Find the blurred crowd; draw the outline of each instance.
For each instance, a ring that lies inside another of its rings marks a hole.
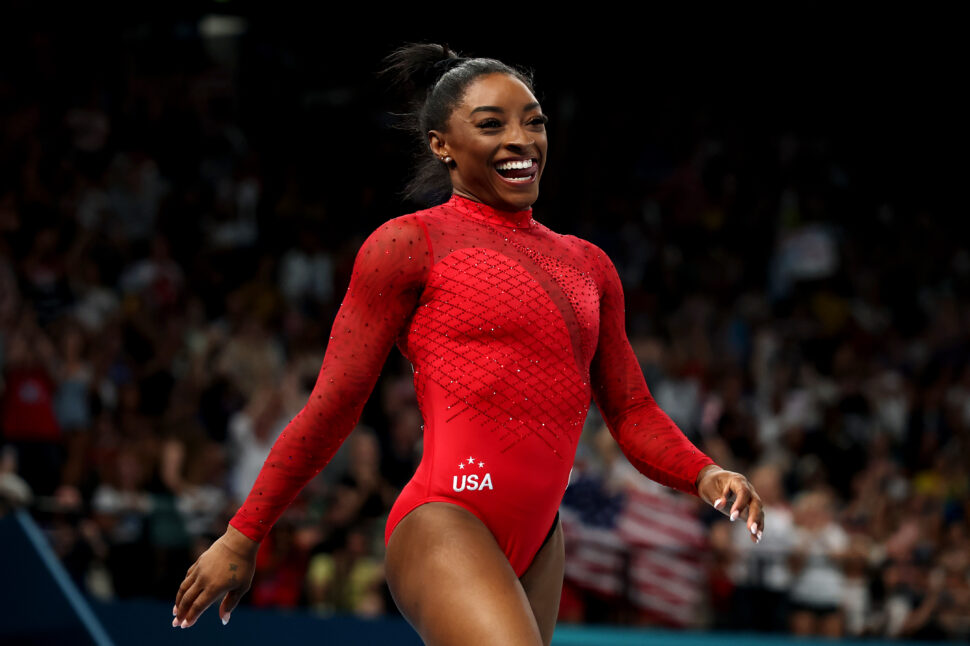
[[[626,463],[594,409],[588,420],[562,514],[572,564],[599,527],[619,560],[613,584],[568,567],[561,612],[563,621],[607,621],[813,634],[970,639],[970,240],[917,200],[898,204],[853,176],[862,155],[840,146],[839,134],[719,126],[702,107],[681,118],[682,105],[657,116],[690,121],[689,128],[662,122],[622,155],[631,172],[551,166],[534,217],[554,230],[587,238],[607,250],[625,282],[629,336],[655,398],[686,434],[721,466],[747,474],[768,506],[764,540],[755,547],[744,529],[694,499],[654,489]],[[86,593],[104,599],[146,596],[172,600],[188,565],[218,536],[247,494],[275,438],[303,405],[317,377],[332,322],[363,235],[406,209],[394,197],[408,168],[387,179],[371,168],[331,199],[297,158],[283,160],[270,123],[257,123],[240,103],[250,82],[224,50],[185,52],[168,66],[131,55],[109,75],[67,84],[66,55],[56,36],[39,34],[29,43],[30,75],[0,77],[0,511],[29,505],[71,576]],[[396,612],[383,580],[383,534],[387,511],[421,457],[421,423],[407,362],[394,350],[359,425],[328,467],[305,489],[263,543],[248,604],[370,616]],[[596,138],[575,97],[550,87],[545,104],[557,155],[611,156],[610,143]],[[656,606],[642,561],[652,552],[677,565],[678,532],[688,532],[698,547],[684,563],[670,609]],[[637,505],[680,526],[659,536],[630,524]],[[333,94],[327,111],[370,99]],[[374,119],[367,138],[391,138]],[[63,79],[64,91],[39,90]]]

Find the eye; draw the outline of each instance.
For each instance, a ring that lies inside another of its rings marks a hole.
[[[549,118],[545,115],[539,115],[529,121],[529,125],[538,126],[544,126],[548,124]]]
[[[490,118],[478,123],[477,126],[482,129],[488,129],[500,127],[501,123],[498,119],[494,118]]]

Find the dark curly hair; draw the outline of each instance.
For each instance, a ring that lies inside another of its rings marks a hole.
[[[448,121],[455,107],[460,103],[469,84],[480,76],[495,73],[507,74],[521,81],[534,93],[532,72],[514,68],[495,59],[463,57],[445,45],[425,43],[411,43],[398,48],[384,59],[385,66],[379,74],[391,78],[392,85],[402,88],[411,98],[410,112],[402,115],[401,127],[414,134],[417,145],[414,173],[403,192],[405,198],[425,203],[437,203],[446,200],[452,189],[448,169],[430,151],[426,134],[431,130],[446,131]]]

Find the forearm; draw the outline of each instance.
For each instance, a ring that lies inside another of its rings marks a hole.
[[[326,361],[317,385],[304,407],[282,432],[274,444],[245,502],[230,521],[230,525],[253,541],[261,541],[272,526],[310,480],[326,466],[357,423],[365,401],[373,385],[370,381],[361,384],[360,392],[352,394],[343,389],[326,388],[330,384],[326,371]]]
[[[701,473],[705,468],[715,466],[712,460],[693,445],[673,422],[659,407],[650,395],[646,394],[643,398],[614,417],[612,422],[607,416],[607,424],[625,456],[640,473],[662,484],[696,496]]]
[[[613,264],[602,250],[590,244],[590,256],[600,290],[600,326],[596,352],[590,366],[590,377],[596,402],[611,432],[632,465],[649,478],[668,486],[696,495],[699,472],[714,462],[688,440],[677,426],[659,407],[649,391],[639,362],[633,351],[625,330],[625,312],[622,285]]]

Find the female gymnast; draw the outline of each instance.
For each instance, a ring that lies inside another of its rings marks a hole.
[[[647,477],[701,498],[735,519],[744,511],[753,542],[759,540],[765,524],[760,498],[744,475],[723,470],[693,446],[653,400],[626,335],[622,286],[612,263],[603,251],[585,240],[555,232],[531,217],[547,155],[546,120],[528,75],[493,59],[460,57],[445,46],[409,45],[390,55],[388,71],[399,81],[421,90],[414,121],[424,149],[430,152],[411,185],[414,190],[442,179],[451,195],[444,204],[389,220],[369,236],[358,253],[348,291],[337,314],[318,379],[305,407],[282,432],[243,506],[230,521],[226,532],[191,566],[177,594],[173,626],[189,627],[220,596],[223,623],[250,585],[259,543],[302,487],[325,466],[356,423],[393,344],[409,359],[425,428],[422,461],[391,509],[385,532],[387,583],[397,606],[426,643],[432,646],[489,644],[547,646],[551,641],[563,583],[564,547],[558,512],[592,396],[628,460]]]

